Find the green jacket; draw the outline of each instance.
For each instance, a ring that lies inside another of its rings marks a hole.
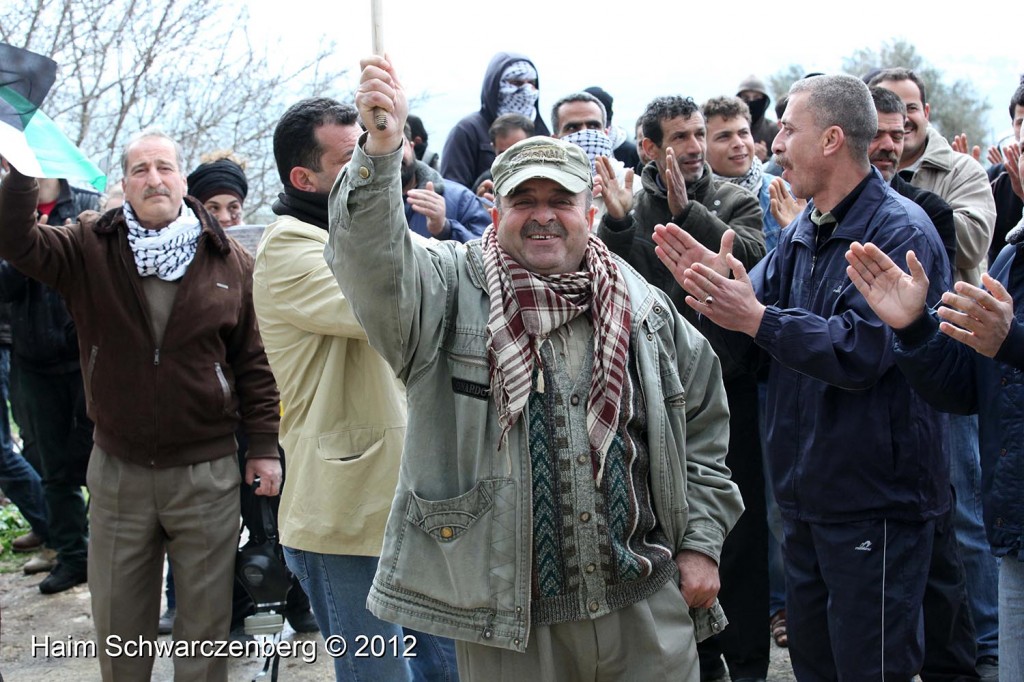
[[[733,184],[716,182],[707,163],[702,178],[687,186],[689,202],[679,215],[673,216],[670,211],[666,192],[658,183],[657,164],[649,162],[642,173],[643,191],[635,195],[633,211],[622,220],[615,220],[606,215],[600,223],[597,234],[607,245],[610,250],[627,261],[651,284],[667,293],[680,312],[693,324],[697,324],[697,315],[685,302],[686,293],[656,255],[653,234],[655,225],[672,222],[690,234],[705,247],[718,252],[723,233],[730,228],[736,232],[732,254],[749,270],[766,254],[763,229],[763,217],[758,198],[746,190]],[[743,370],[726,363],[723,369],[727,380]]]
[[[428,247],[414,241],[405,225],[399,177],[401,151],[382,157],[367,157],[360,146],[336,183],[330,199],[331,232],[325,256],[372,344],[406,384],[409,409],[406,445],[378,569],[367,604],[377,617],[438,635],[523,651],[529,638],[532,554],[532,491],[526,414],[516,422],[500,450],[498,414],[490,398],[486,325],[490,314],[480,242],[442,242]],[[620,261],[632,303],[631,355],[648,409],[652,496],[655,512],[674,550],[693,549],[718,559],[724,538],[742,511],[742,502],[724,461],[728,439],[728,411],[718,360],[706,340],[677,314],[666,297]],[[722,629],[724,619],[720,609],[697,614],[698,636]]]

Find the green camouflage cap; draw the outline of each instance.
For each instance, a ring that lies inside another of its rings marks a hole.
[[[534,136],[516,143],[496,158],[491,168],[495,194],[507,196],[524,181],[535,178],[545,178],[555,181],[570,192],[577,193],[593,186],[590,159],[579,146],[546,136]]]

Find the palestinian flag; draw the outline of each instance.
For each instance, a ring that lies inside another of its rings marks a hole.
[[[55,178],[84,181],[102,192],[106,186],[106,177],[39,107],[55,81],[56,63],[49,58],[0,42],[0,154],[23,174],[34,177]]]

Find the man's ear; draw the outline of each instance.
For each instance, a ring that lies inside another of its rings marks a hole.
[[[292,168],[289,174],[289,180],[292,186],[298,190],[310,192],[315,192],[317,187],[313,179],[314,172],[307,168],[298,166]]]
[[[923,110],[924,118],[930,122],[930,103],[925,103],[923,106]]]
[[[824,156],[830,156],[834,154],[844,145],[845,139],[845,133],[839,126],[833,125],[828,128],[823,132],[821,137],[822,151]]]
[[[649,158],[653,159],[657,157],[658,146],[649,138],[645,137],[641,139],[641,145],[646,156]]]
[[[586,218],[589,231],[594,231],[594,219],[596,215],[597,211],[597,207],[592,204],[586,213]]]
[[[488,211],[491,217],[492,223],[497,229],[499,222],[499,215],[498,211],[496,207],[492,207],[488,209]],[[500,199],[496,195],[495,199],[495,203]]]

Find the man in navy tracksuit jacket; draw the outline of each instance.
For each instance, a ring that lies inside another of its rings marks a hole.
[[[955,414],[978,414],[982,478],[981,486],[985,527],[994,554],[1002,558],[999,567],[999,679],[1018,680],[1024,675],[1024,498],[1024,441],[1021,437],[1024,420],[1024,219],[1006,236],[1008,241],[983,279],[985,290],[963,282],[943,297],[943,307],[929,311],[921,304],[922,292],[931,285],[911,266],[912,278],[905,276],[887,256],[854,245],[850,258],[856,281],[883,319],[896,330],[896,361],[915,388],[936,408]]]
[[[687,302],[702,315],[703,329],[721,354],[770,360],[767,406],[767,452],[776,498],[783,515],[789,642],[793,668],[799,680],[909,679],[919,671],[923,658],[921,606],[936,520],[950,505],[945,419],[916,394],[895,364],[892,330],[880,320],[847,276],[845,254],[852,241],[869,241],[901,263],[908,249],[917,252],[931,280],[927,301],[934,304],[949,281],[949,265],[941,240],[921,208],[893,192],[868,161],[867,148],[877,129],[877,117],[866,85],[849,76],[820,76],[795,83],[773,148],[796,194],[811,200],[805,210],[782,234],[778,247],[747,275],[728,251],[732,240],[726,235],[721,255],[711,253],[673,226],[658,230],[663,259],[691,295]],[[747,334],[722,334],[721,327]]]

